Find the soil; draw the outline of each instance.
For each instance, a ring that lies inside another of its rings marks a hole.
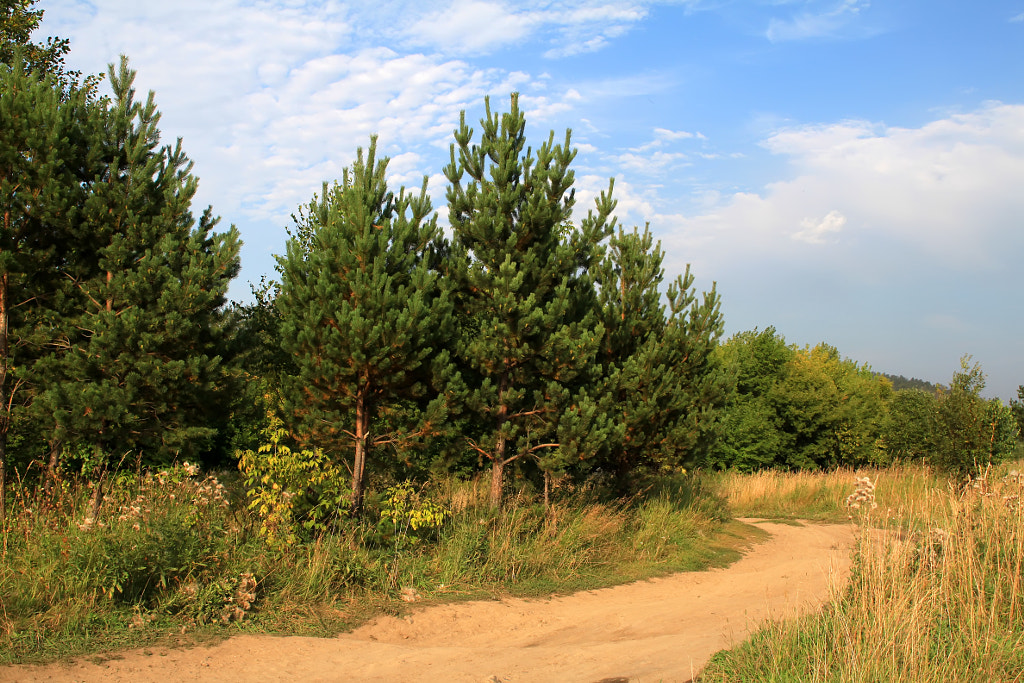
[[[854,529],[849,525],[791,525],[749,520],[768,531],[771,537],[751,548],[743,558],[727,568],[680,574],[611,588],[546,599],[512,599],[429,606],[404,617],[381,617],[354,631],[329,639],[238,635],[209,647],[132,651],[98,664],[83,660],[39,666],[14,666],[0,669],[0,681],[115,681],[122,682],[231,681],[501,682],[505,683],[649,681],[690,681],[715,652],[736,645],[767,618],[786,618],[818,608],[848,576]]]

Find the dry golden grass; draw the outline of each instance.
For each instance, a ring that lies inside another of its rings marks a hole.
[[[887,469],[864,468],[855,470],[841,469],[824,472],[792,472],[765,471],[749,474],[726,472],[704,474],[704,481],[709,488],[725,500],[731,513],[739,517],[754,517],[827,521],[843,521],[851,515],[845,502],[855,488],[859,479],[867,476],[873,484],[875,497],[887,509],[905,506],[925,495],[929,490],[946,487],[947,480],[932,473],[923,466],[909,465]]]
[[[878,473],[877,508],[863,505],[852,512],[860,527],[853,578],[823,613],[796,622],[772,624],[739,649],[718,655],[700,679],[706,681],[894,681],[919,682],[1024,680],[1024,597],[1021,572],[1024,561],[1024,476],[1005,466],[966,487],[937,482],[921,489],[927,475],[910,470]]]

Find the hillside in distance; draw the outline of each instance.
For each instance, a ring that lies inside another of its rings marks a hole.
[[[934,394],[941,389],[945,389],[944,385],[936,384],[916,378],[908,378],[901,375],[896,375],[885,373],[878,373],[882,376],[888,379],[892,382],[893,388],[896,391],[908,389],[916,389]]]

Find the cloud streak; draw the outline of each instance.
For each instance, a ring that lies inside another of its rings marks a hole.
[[[862,11],[868,9],[869,3],[865,0],[844,0],[833,7],[816,12],[803,12],[786,19],[772,18],[764,35],[772,42],[780,42],[835,37],[844,34],[861,15]]]

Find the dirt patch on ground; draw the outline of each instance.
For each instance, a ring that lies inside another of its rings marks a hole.
[[[728,568],[689,573],[551,599],[486,601],[427,607],[404,618],[382,617],[355,631],[330,639],[297,637],[237,636],[210,647],[181,650],[157,649],[124,653],[121,658],[97,664],[81,661],[40,666],[17,666],[0,669],[0,681],[119,681],[168,683],[172,681],[464,681],[478,683],[497,680],[506,683],[627,681],[689,681],[715,652],[738,643],[768,617],[782,618],[818,608],[848,576],[853,532],[851,525],[790,525],[754,522],[772,535]]]

